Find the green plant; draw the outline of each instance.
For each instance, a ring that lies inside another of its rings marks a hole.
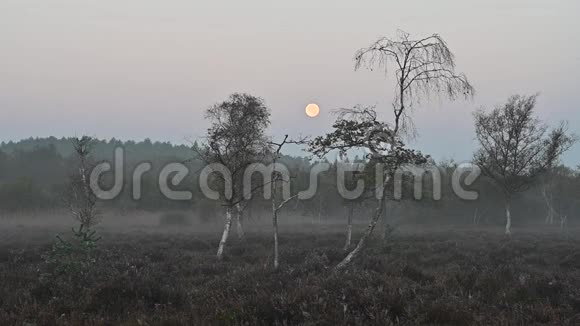
[[[96,231],[82,225],[76,230],[72,227],[73,237],[71,240],[66,240],[57,235],[56,237],[57,241],[53,245],[52,249],[49,254],[45,256],[45,262],[52,266],[57,273],[74,274],[82,274],[95,263],[94,252],[101,237],[96,235]]]
[[[78,175],[74,175],[71,179],[70,192],[67,201],[70,210],[75,219],[81,223],[78,229],[72,228],[73,234],[73,241],[64,240],[59,236],[56,237],[58,241],[54,244],[50,253],[45,257],[45,261],[51,265],[55,265],[55,269],[59,272],[70,273],[82,273],[94,263],[93,252],[96,247],[97,242],[102,238],[96,235],[96,231],[90,228],[97,223],[96,198],[89,185],[90,173],[89,155],[94,141],[91,137],[84,136],[80,138],[73,139],[73,145],[79,160]]]

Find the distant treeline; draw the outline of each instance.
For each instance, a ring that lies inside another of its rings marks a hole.
[[[113,200],[101,202],[103,209],[112,209],[127,212],[134,210],[160,211],[165,210],[189,210],[206,220],[220,218],[222,208],[219,202],[205,198],[199,188],[198,177],[203,165],[196,157],[193,147],[198,147],[197,142],[189,146],[146,140],[139,142],[112,139],[96,141],[92,153],[93,162],[105,160],[112,162],[114,150],[120,146],[125,149],[124,187],[120,196]],[[64,209],[67,189],[76,165],[71,138],[31,138],[15,142],[0,143],[0,212],[6,213],[48,209]],[[451,188],[451,175],[454,169],[454,162],[438,162],[438,166],[442,172],[442,199],[437,201],[432,198],[432,180],[426,177],[423,187],[424,198],[419,201],[412,199],[412,188],[404,187],[403,201],[387,201],[386,217],[396,221],[417,223],[426,222],[482,223],[501,224],[504,218],[502,197],[491,181],[482,177],[470,188],[479,192],[479,199],[475,201],[466,201],[455,196]],[[555,203],[557,215],[568,215],[568,224],[576,221],[580,206],[577,200],[580,196],[580,175],[578,170],[561,166],[553,170],[549,178],[545,178],[529,190],[516,198],[513,206],[515,222],[543,222],[548,214],[546,203],[547,196]],[[336,179],[336,164],[332,164],[330,171],[320,174],[317,195],[311,199],[303,201],[294,201],[286,207],[289,214],[300,215],[314,219],[344,219],[347,205],[354,205],[359,219],[367,219],[367,213],[376,204],[374,200],[347,201],[338,194]],[[160,168],[171,162],[181,162],[189,168],[190,174],[174,190],[190,190],[193,194],[192,201],[176,201],[165,198],[159,190],[158,179]],[[292,192],[308,189],[310,177],[309,173],[313,162],[303,157],[284,156],[281,160],[289,169],[292,177]],[[134,167],[141,162],[152,163],[152,170],[143,175],[141,200],[132,200],[131,175]],[[254,197],[245,213],[250,218],[257,218],[263,212],[268,210],[270,203],[259,194]]]

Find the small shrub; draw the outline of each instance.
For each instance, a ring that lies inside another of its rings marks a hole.
[[[93,251],[97,248],[97,243],[101,238],[96,235],[96,231],[81,225],[78,230],[73,229],[73,237],[72,241],[64,240],[59,235],[50,252],[44,256],[45,262],[54,267],[55,272],[67,274],[71,273],[75,274],[84,273],[95,261],[93,255]]]

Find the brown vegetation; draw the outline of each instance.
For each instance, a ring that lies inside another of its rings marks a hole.
[[[207,234],[129,232],[124,234],[103,232],[103,241],[95,251],[95,262],[90,271],[59,271],[43,258],[51,247],[45,239],[30,244],[26,239],[39,239],[33,234],[4,241],[0,251],[0,325],[119,325],[287,324],[316,325],[344,325],[434,324],[457,325],[490,324],[578,324],[580,320],[580,239],[563,237],[555,230],[551,234],[522,231],[506,240],[497,229],[416,232],[396,231],[386,243],[372,238],[367,250],[342,274],[329,272],[345,255],[342,249],[344,235],[340,227],[309,226],[307,231],[296,232],[297,226],[280,234],[281,260],[278,272],[271,265],[271,238],[265,233],[249,232],[245,241],[232,243],[222,261],[215,259],[216,236]]]

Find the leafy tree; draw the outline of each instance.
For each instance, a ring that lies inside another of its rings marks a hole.
[[[330,151],[337,150],[343,154],[347,151],[354,148],[367,148],[370,152],[367,157],[374,165],[381,164],[388,175],[380,177],[383,182],[374,186],[380,187],[380,194],[375,211],[366,230],[357,245],[335,269],[338,271],[346,267],[359,253],[364,247],[368,239],[372,233],[378,221],[384,207],[383,203],[385,199],[386,190],[390,177],[395,170],[404,163],[421,164],[426,163],[426,157],[419,152],[406,148],[404,144],[387,124],[379,121],[373,108],[357,108],[345,111],[337,119],[333,125],[334,130],[329,134],[315,138],[310,144],[310,151],[321,157],[327,155]]]
[[[475,113],[475,120],[476,136],[480,146],[473,159],[481,168],[485,175],[494,180],[504,194],[506,219],[505,231],[506,235],[511,234],[511,227],[512,223],[510,207],[513,196],[530,188],[538,179],[555,164],[562,153],[569,149],[576,140],[575,136],[567,134],[566,125],[563,123],[558,127],[549,132],[547,126],[534,115],[537,95],[525,96],[514,95],[508,99],[507,103],[488,112],[481,109]]]
[[[264,133],[270,124],[270,111],[262,99],[248,94],[233,93],[226,101],[214,105],[206,110],[206,119],[211,120],[211,126],[208,130],[206,147],[198,152],[199,157],[207,164],[218,163],[226,167],[231,175],[232,183],[232,191],[231,196],[223,196],[222,200],[226,209],[226,219],[222,236],[217,253],[218,260],[223,257],[223,251],[228,238],[232,221],[232,211],[236,209],[236,219],[238,227],[238,236],[243,237],[241,218],[244,206],[243,179],[244,171],[250,164],[262,161],[267,154],[269,143]],[[221,188],[225,187],[225,180],[220,175]]]

